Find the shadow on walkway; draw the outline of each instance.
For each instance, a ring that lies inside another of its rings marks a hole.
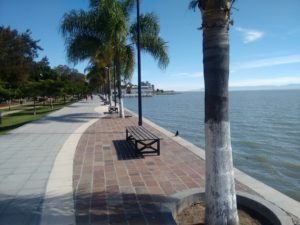
[[[113,224],[118,225],[125,224],[136,225],[153,224],[157,225],[168,224],[173,224],[173,219],[166,207],[161,211],[163,203],[171,203],[177,201],[175,199],[161,195],[114,192],[110,190],[101,192],[75,193],[75,207],[76,225],[96,224]],[[16,199],[11,200],[10,196],[5,196],[1,195],[0,206],[0,225],[36,225],[40,224],[42,215],[42,208],[43,196],[39,195],[30,195],[22,196]],[[70,195],[68,194],[47,199],[54,204],[49,206],[48,215],[43,215],[51,218],[51,221],[55,221],[65,216],[69,216],[69,213],[72,208],[64,208],[65,210],[61,210],[61,206],[57,207],[57,201],[62,203],[70,201]]]
[[[136,155],[135,151],[135,147],[133,143],[131,141],[121,140],[113,140],[113,143],[115,147],[118,159],[119,160],[130,160],[144,158],[142,155]]]
[[[117,153],[118,160],[130,160],[139,159],[143,159],[146,157],[148,157],[153,156],[153,157],[157,156],[157,153],[152,151],[144,151],[138,154],[136,154],[135,149],[135,147],[132,141],[122,140],[114,140],[112,141],[116,150],[116,155]]]
[[[106,192],[96,192],[92,194],[76,194],[76,199],[75,203],[76,209],[76,225],[97,224],[125,224],[136,225],[153,224],[157,225],[168,224],[175,224],[171,215],[167,209],[161,211],[162,203],[170,203],[177,200],[160,195],[138,194],[132,193]]]
[[[59,122],[76,123],[82,123],[92,119],[98,119],[100,118],[98,114],[96,113],[72,113],[74,114],[69,114],[61,116],[51,116],[51,115],[39,120],[32,122],[33,123],[39,124],[44,123],[55,121],[55,122]]]
[[[44,195],[26,195],[18,197],[0,194],[0,224],[7,225],[31,225],[35,225],[39,224],[41,216],[41,208],[43,200]]]

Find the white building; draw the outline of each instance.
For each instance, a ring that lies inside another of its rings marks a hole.
[[[123,97],[137,97],[138,95],[138,86],[136,85],[131,85],[133,86],[128,85],[127,88],[122,90]],[[143,97],[152,97],[153,95],[153,90],[152,86],[141,86],[141,93]]]

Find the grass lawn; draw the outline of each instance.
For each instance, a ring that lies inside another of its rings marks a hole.
[[[53,109],[48,105],[44,106],[40,105],[36,108],[36,115],[33,115],[34,111],[33,107],[27,108],[28,106],[23,108],[25,109],[24,110],[20,112],[12,114],[7,115],[2,118],[2,122],[0,125],[0,135],[2,135],[6,133],[11,130],[21,126],[32,121],[37,120],[43,117],[49,113],[54,111],[60,109],[69,104],[70,103],[66,104],[54,104]],[[20,109],[19,107],[18,110]]]

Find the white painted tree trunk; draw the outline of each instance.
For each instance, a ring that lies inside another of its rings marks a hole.
[[[120,118],[125,118],[124,107],[123,102],[123,98],[120,98],[119,101],[119,112]]]
[[[229,80],[229,51],[230,47],[229,40],[229,33],[231,0],[206,0],[204,5],[202,0],[199,4],[202,15],[203,43],[203,61],[205,88],[205,141],[206,163],[206,202],[205,219],[207,225],[239,225],[239,220],[237,212],[235,186],[234,180],[231,141],[230,131],[228,82]]]
[[[239,220],[237,214],[236,201],[236,197],[234,181],[233,167],[230,130],[230,121],[224,121],[218,122],[210,120],[205,123],[205,141],[206,163],[206,200],[207,204],[206,205],[208,212],[206,215],[206,220],[211,225],[239,225]],[[215,213],[209,213],[213,211]]]

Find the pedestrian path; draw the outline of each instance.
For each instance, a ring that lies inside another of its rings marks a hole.
[[[40,223],[42,206],[49,176],[52,170],[53,164],[57,155],[70,135],[79,127],[93,119],[99,119],[99,113],[95,112],[95,108],[101,104],[99,98],[95,96],[92,100],[84,100],[64,108],[49,115],[42,119],[23,126],[10,132],[9,134],[0,136],[0,225],[35,225]]]
[[[166,218],[161,210],[162,204],[172,200],[172,195],[188,190],[205,187],[205,161],[186,148],[169,137],[148,124],[144,123],[144,126],[161,138],[161,156],[155,154],[142,157],[136,157],[133,151],[134,148],[125,139],[125,126],[137,125],[137,117],[122,119],[115,117],[101,119],[88,128],[81,138],[78,144],[74,159],[73,184],[75,197],[76,219],[76,225],[97,224],[106,225],[113,224],[142,225],[151,224],[155,225],[170,224],[174,224]],[[254,195],[259,195],[254,191],[238,181],[236,183],[237,190],[243,192]]]

